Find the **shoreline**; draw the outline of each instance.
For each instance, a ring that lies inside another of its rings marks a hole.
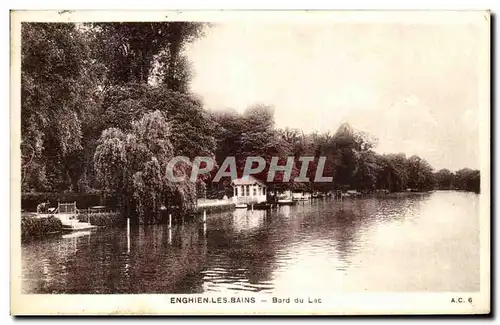
[[[21,226],[22,242],[34,239],[50,238],[58,234],[62,234],[66,232],[63,228],[59,220],[52,215],[42,218],[37,218],[35,212],[21,212]],[[84,222],[88,222],[101,228],[108,227],[123,226],[127,223],[122,218],[120,212],[86,213],[78,214],[78,219]],[[201,216],[205,210],[208,215],[215,213],[219,213],[236,210],[236,206],[230,199],[224,200],[205,200],[198,205],[190,216],[196,218]],[[450,190],[433,190],[426,192],[403,192],[381,193],[374,193],[358,196],[360,197],[346,197],[341,200],[353,201],[373,198],[378,199],[392,199],[429,195],[435,192],[468,192],[470,191]],[[308,201],[326,200],[339,201],[339,198],[329,197],[323,197],[321,198],[312,198]]]

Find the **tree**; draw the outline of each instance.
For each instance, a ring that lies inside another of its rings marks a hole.
[[[22,44],[21,53],[22,66],[21,79],[21,122],[22,184],[23,190],[54,190],[77,189],[82,166],[76,162],[82,153],[83,126],[96,107],[96,80],[90,57],[89,43],[84,34],[74,23],[23,23],[21,31]]]
[[[378,158],[375,152],[368,150],[369,151],[364,151],[357,154],[357,158],[356,167],[354,173],[354,180],[355,188],[366,191],[371,191],[376,189],[377,183],[377,179],[378,175],[381,171],[381,167],[378,163]]]
[[[166,113],[171,127],[171,139],[176,155],[183,155],[192,158],[196,156],[212,156],[216,146],[215,137],[215,124],[210,116],[203,108],[201,100],[191,94],[183,94],[170,90],[165,86],[161,85],[154,87],[142,84],[130,84],[126,86],[115,86],[108,89],[104,98],[101,114],[101,129],[108,127],[118,127],[123,130],[130,130],[132,126],[132,121],[140,118],[143,114],[157,110]]]
[[[281,136],[279,132],[274,125],[274,112],[272,107],[264,105],[256,105],[246,109],[243,114],[239,114],[233,111],[213,112],[213,119],[217,125],[218,131],[216,135],[217,143],[216,160],[219,165],[228,157],[233,155],[236,159],[239,175],[242,173],[247,157],[254,156],[264,157],[267,167],[273,157],[285,158],[290,152],[290,146]],[[268,172],[264,171],[263,175]]]
[[[434,185],[434,179],[433,175],[432,168],[429,163],[425,160],[415,155],[413,155],[408,159],[407,164],[408,176],[409,180],[408,182],[408,186],[413,189],[418,189],[419,191],[423,191],[432,189]]]
[[[188,61],[182,54],[185,45],[193,41],[202,35],[205,24],[196,22],[108,22],[104,23],[92,23],[87,25],[93,36],[95,46],[94,55],[106,68],[106,85],[124,85],[130,83],[147,83],[154,79],[159,83],[164,83],[170,90],[185,92],[189,91],[187,85],[191,75]]]
[[[454,188],[462,190],[473,191],[479,194],[480,190],[480,170],[473,170],[468,168],[464,168],[459,170],[455,174],[455,178],[453,184]]]
[[[434,174],[434,178],[436,179],[436,184],[437,188],[443,190],[447,190],[452,189],[454,179],[454,175],[450,170],[446,169],[442,169],[440,170]]]
[[[407,159],[405,154],[401,153],[397,154],[383,154],[381,163],[382,169],[382,174],[379,178],[380,189],[386,189],[392,192],[397,192],[401,191],[406,190],[408,184],[409,178],[406,168],[407,164],[406,163]]]
[[[127,175],[127,168],[129,164],[129,149],[128,151],[129,140],[126,135],[120,129],[114,128],[109,128],[104,131],[98,141],[97,149],[96,149],[94,157],[94,164],[98,179],[100,179],[101,185],[105,191],[124,194],[128,188],[129,184],[127,181],[129,175]]]
[[[174,149],[170,140],[171,136],[171,130],[165,114],[159,110],[145,114],[140,120],[133,121],[130,133],[125,134],[120,130],[112,128],[104,131],[100,137],[94,158],[94,165],[104,187],[111,192],[119,193],[124,213],[132,214],[131,202],[133,202],[139,218],[139,223],[154,223],[160,221],[161,215],[159,214],[161,206],[174,207],[184,213],[192,211],[195,205],[196,195],[195,184],[190,182],[173,183],[167,177],[167,165],[174,154]],[[186,166],[178,166],[176,171],[185,171]]]
[[[372,189],[375,187],[376,177],[376,170],[374,154],[369,151],[376,146],[376,139],[363,132],[354,129],[347,123],[342,123],[333,137],[327,137],[325,143],[320,145],[322,153],[328,157],[333,170],[335,186],[343,188]]]
[[[284,141],[289,149],[289,154],[292,155],[297,159],[306,152],[307,148],[306,141],[305,137],[301,131],[297,129],[286,128],[277,130],[278,134],[282,141]]]
[[[253,176],[267,183],[267,178],[271,161],[274,156],[279,158],[278,164],[286,164],[287,157],[291,155],[292,145],[288,142],[283,133],[275,128],[274,121],[274,111],[272,107],[264,105],[255,105],[247,108],[242,114],[232,111],[212,112],[213,120],[217,126],[217,131],[216,135],[217,147],[215,155],[217,163],[220,166],[227,157],[235,157],[238,176],[242,176],[247,157],[255,156],[262,157],[265,162],[265,167],[262,172]],[[291,188],[292,184],[288,182],[284,185],[283,180],[283,173],[278,172],[271,183],[281,188]],[[229,180],[225,179],[221,184],[212,184],[212,187],[216,187],[220,190],[227,187]],[[299,171],[295,165],[292,171],[291,177],[292,183],[294,177],[298,175]],[[227,194],[232,196],[232,192],[228,191]]]

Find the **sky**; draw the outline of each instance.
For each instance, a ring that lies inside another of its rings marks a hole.
[[[478,84],[479,74],[478,30],[475,25],[465,24],[328,23],[281,23],[232,22],[217,24],[207,29],[205,36],[189,46],[186,52],[193,65],[192,91],[202,97],[207,108],[212,110],[233,109],[241,112],[248,106],[258,103],[272,105],[275,111],[275,126],[301,129],[305,132],[317,131],[334,133],[341,123],[348,122],[353,128],[367,132],[378,139],[377,152],[415,154],[425,159],[436,169],[447,168],[454,171],[464,167],[479,168],[479,122]]]

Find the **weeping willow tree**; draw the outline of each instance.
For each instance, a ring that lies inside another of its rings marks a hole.
[[[99,140],[94,157],[94,166],[102,186],[105,190],[119,195],[123,212],[127,215],[137,215],[139,223],[146,224],[161,222],[162,217],[160,213],[162,206],[176,210],[181,213],[188,213],[194,210],[196,199],[196,184],[188,181],[175,183],[168,180],[166,173],[167,165],[174,154],[174,150],[171,140],[171,129],[164,112],[156,111],[145,114],[140,120],[133,122],[131,132],[125,133],[116,127],[104,130]],[[186,173],[188,166],[182,164],[177,166],[175,172]]]

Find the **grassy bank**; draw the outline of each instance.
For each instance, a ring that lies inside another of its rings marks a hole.
[[[211,200],[207,200],[202,204],[198,204],[197,209],[196,207],[195,214],[198,214],[196,215],[202,214],[204,210],[205,210],[207,214],[213,213],[217,213],[234,210],[235,208],[235,204],[231,202],[233,201],[221,200],[215,200],[211,202],[209,201]]]
[[[55,233],[62,232],[63,226],[60,220],[52,216],[45,218],[35,218],[30,216],[26,216],[21,219],[21,236],[22,240],[34,237],[41,237],[50,235]]]

